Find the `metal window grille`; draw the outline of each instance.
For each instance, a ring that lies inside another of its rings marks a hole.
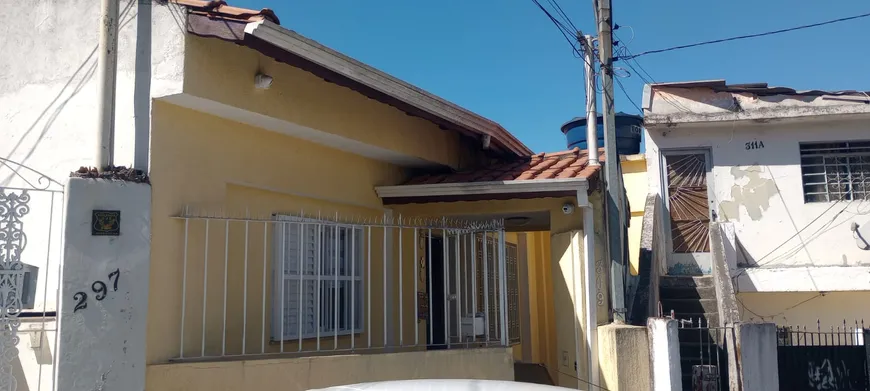
[[[801,143],[800,149],[803,189],[805,202],[828,202],[844,200],[865,200],[870,199],[870,141],[852,141],[844,142]]]
[[[508,318],[508,334],[510,343],[517,343],[521,342],[521,337],[519,311],[519,293],[518,270],[518,246],[507,242],[506,247],[507,300]]]
[[[288,216],[276,215],[277,220],[284,221],[274,231],[276,248],[273,252],[275,281],[273,288],[272,340],[289,340],[299,338],[301,332],[301,338],[313,338],[321,334],[326,335],[358,333],[362,331],[363,291],[363,232],[362,227]]]
[[[499,296],[499,286],[498,271],[496,262],[497,256],[497,241],[492,238],[487,238],[487,260],[477,263],[478,272],[476,272],[478,289],[477,294],[479,304],[488,299],[488,319],[497,320],[489,322],[489,335],[498,335],[498,316],[500,307]],[[521,342],[519,311],[518,258],[518,248],[516,244],[506,243],[505,247],[507,307],[508,324],[508,339],[510,343],[517,343]],[[477,237],[477,258],[483,260],[482,238]],[[483,283],[484,276],[489,279],[488,284]],[[488,271],[483,271],[484,264]],[[487,288],[488,292],[483,291]]]

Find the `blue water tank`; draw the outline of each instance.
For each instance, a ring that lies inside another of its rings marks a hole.
[[[643,118],[640,116],[628,114],[620,112],[615,115],[616,138],[617,152],[621,155],[628,155],[640,153],[640,147],[642,132]],[[587,117],[577,117],[561,126],[561,130],[566,137],[568,149],[576,147],[583,149],[587,149]],[[604,148],[604,142],[603,117],[599,114],[597,118],[597,130],[598,148]]]

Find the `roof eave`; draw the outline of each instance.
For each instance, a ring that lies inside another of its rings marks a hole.
[[[489,195],[534,193],[538,194],[576,192],[585,194],[589,187],[589,181],[585,178],[569,178],[565,179],[544,179],[475,182],[459,183],[448,183],[413,185],[381,186],[375,188],[377,195],[383,199],[404,199],[442,197]]]
[[[534,153],[509,132],[496,123],[385,73],[342,54],[268,20],[247,23],[244,30],[245,35],[256,38],[314,64],[360,85],[391,97],[408,105],[482,137],[490,136],[493,146],[498,147],[515,156],[527,156]],[[245,44],[247,39],[240,43]]]

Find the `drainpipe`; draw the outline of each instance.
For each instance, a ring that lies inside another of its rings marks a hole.
[[[98,114],[97,127],[97,145],[95,161],[95,166],[98,170],[102,171],[113,165],[114,144],[115,93],[117,65],[118,30],[119,8],[119,0],[102,0],[101,6],[100,23],[99,57],[97,66],[98,88],[97,110]]]
[[[584,45],[586,84],[586,120],[588,160],[590,166],[596,166],[600,165],[597,141],[597,99],[596,95],[597,91],[595,74],[593,66],[595,59],[593,37],[588,35],[578,37]]]
[[[577,192],[578,205],[582,209],[583,217],[583,246],[584,252],[583,256],[585,299],[585,313],[587,354],[589,382],[595,385],[599,385],[599,374],[597,338],[597,291],[596,282],[595,249],[594,217],[592,205],[589,203],[586,189],[582,189]]]

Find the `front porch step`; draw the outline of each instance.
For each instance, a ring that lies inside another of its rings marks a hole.
[[[712,276],[662,276],[660,279],[660,288],[697,288],[714,287],[714,282]]]
[[[716,313],[718,310],[717,302],[715,298],[711,299],[676,298],[662,298],[662,307],[666,314],[672,310],[676,313]]]
[[[716,299],[715,287],[711,286],[706,287],[660,287],[660,294],[662,298],[696,299]]]

